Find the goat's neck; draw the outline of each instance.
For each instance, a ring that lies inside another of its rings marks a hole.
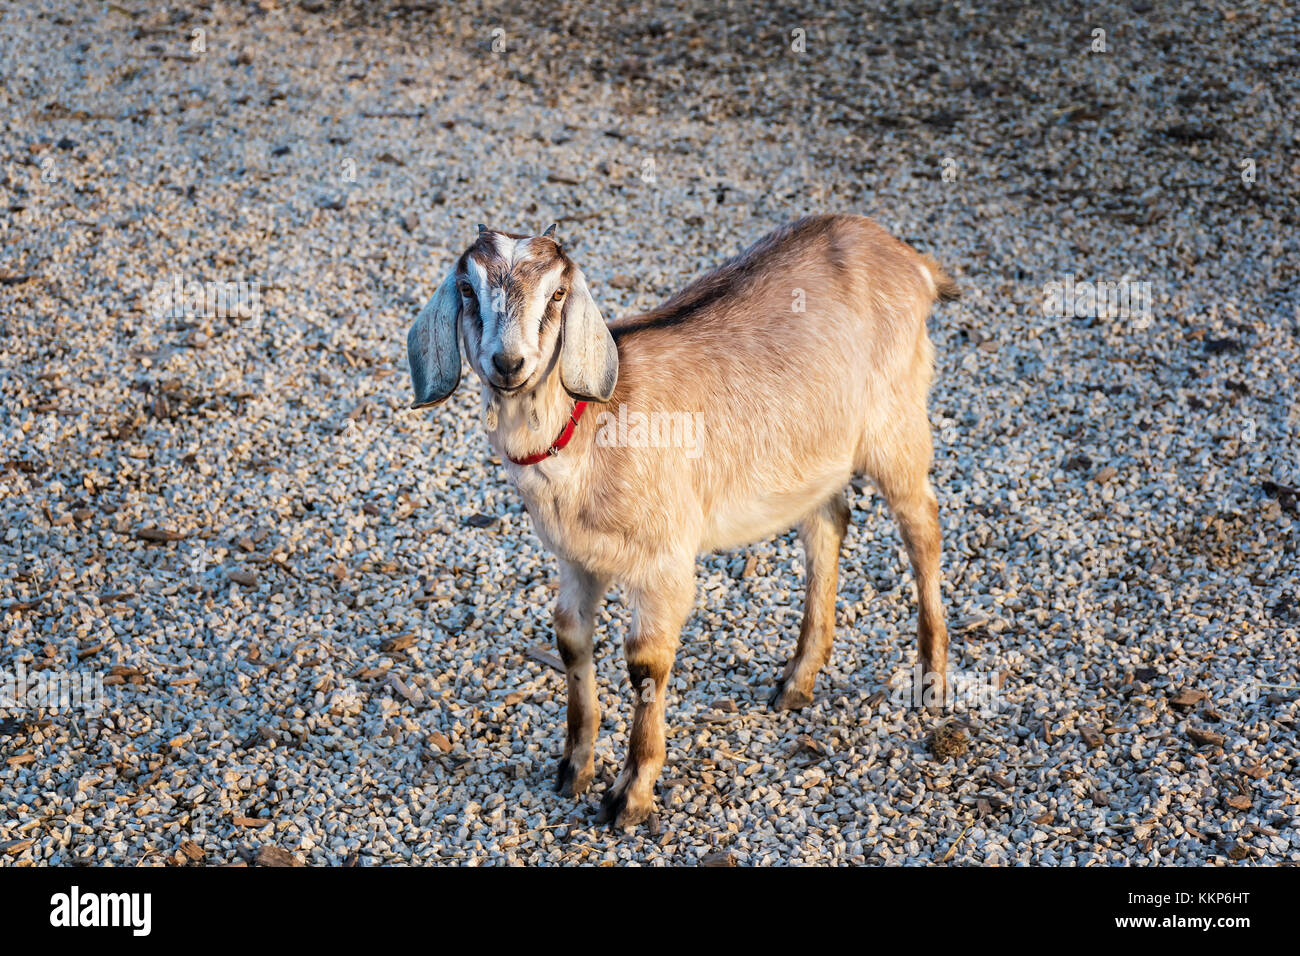
[[[489,441],[497,452],[507,457],[523,458],[545,450],[554,442],[565,426],[574,407],[574,401],[564,389],[556,373],[546,377],[532,392],[509,396],[500,396],[487,386],[483,388],[483,413]],[[490,409],[494,402],[496,407],[495,416]]]

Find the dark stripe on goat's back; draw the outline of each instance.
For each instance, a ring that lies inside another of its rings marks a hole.
[[[736,295],[759,276],[770,274],[771,260],[791,245],[809,244],[824,238],[829,242],[828,254],[836,271],[848,269],[846,251],[834,231],[840,217],[829,215],[805,217],[775,230],[714,270],[696,279],[661,305],[643,314],[612,322],[609,329],[615,339],[645,330],[670,328],[685,323],[716,302]]]

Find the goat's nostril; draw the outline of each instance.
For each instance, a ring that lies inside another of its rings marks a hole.
[[[510,357],[504,352],[498,352],[493,355],[493,364],[498,372],[503,376],[510,376],[519,371],[523,364],[524,360],[522,356],[515,358]]]

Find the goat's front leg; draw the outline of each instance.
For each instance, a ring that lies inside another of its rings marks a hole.
[[[579,795],[587,790],[594,776],[594,744],[600,721],[593,661],[595,615],[609,581],[561,560],[560,587],[554,614],[554,621],[558,649],[566,670],[567,696],[567,731],[564,752],[556,777],[555,790],[566,795]]]
[[[692,560],[651,587],[629,589],[629,597],[635,612],[633,627],[625,644],[625,654],[633,701],[633,715],[626,761],[621,774],[603,800],[600,819],[621,827],[631,827],[643,821],[653,810],[655,784],[661,772],[666,753],[664,718],[668,684],[682,625],[693,601],[694,587]]]

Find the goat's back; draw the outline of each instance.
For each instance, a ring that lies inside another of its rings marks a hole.
[[[827,215],[805,218],[778,229],[714,271],[699,278],[654,310],[609,324],[620,350],[620,386],[613,399],[652,400],[667,408],[683,407],[682,402],[732,405],[740,409],[767,407],[768,401],[786,404],[847,402],[853,394],[868,394],[906,372],[924,346],[926,316],[935,300],[953,294],[953,284],[937,265],[866,217]]]
[[[610,465],[638,472],[636,483],[659,482],[667,488],[688,481],[701,509],[707,547],[724,547],[789,527],[804,509],[842,486],[878,443],[898,440],[918,445],[914,430],[923,429],[926,449],[930,438],[924,412],[933,354],[924,326],[935,299],[949,296],[955,288],[936,264],[870,220],[856,215],[810,216],[776,230],[724,265],[692,282],[658,309],[610,323],[620,354],[619,383],[609,404],[643,412],[674,411],[702,413],[701,457],[688,468],[664,467],[664,456],[613,456]]]

